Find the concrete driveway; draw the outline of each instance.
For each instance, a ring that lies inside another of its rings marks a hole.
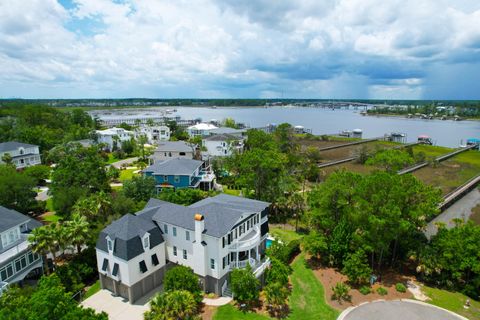
[[[336,320],[408,320],[469,320],[461,316],[447,310],[425,303],[407,299],[402,300],[390,301],[378,301],[362,304],[356,307],[346,309]]]
[[[84,307],[88,307],[100,312],[105,311],[108,315],[110,320],[144,320],[143,313],[149,310],[149,302],[160,289],[156,289],[143,297],[133,304],[130,303],[121,297],[114,297],[110,291],[106,290],[101,290],[92,296],[83,301],[82,304]]]

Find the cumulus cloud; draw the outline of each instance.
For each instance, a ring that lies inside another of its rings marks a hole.
[[[409,98],[478,98],[478,90],[470,85],[455,90],[458,83],[451,82],[452,74],[480,68],[480,2],[465,0],[329,0],[325,1],[305,0],[295,1],[199,0],[195,1],[119,0],[1,0],[0,8],[0,97],[126,97],[131,96],[158,97],[224,97]],[[480,74],[469,71],[469,81],[479,83]],[[448,82],[451,90],[445,91]]]

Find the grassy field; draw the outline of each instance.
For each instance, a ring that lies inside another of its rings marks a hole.
[[[480,302],[470,299],[471,306],[468,310],[463,307],[468,297],[460,293],[449,292],[449,291],[423,286],[423,292],[433,300],[427,301],[427,302],[432,304],[446,309],[459,314],[471,320],[480,320]]]
[[[125,169],[120,171],[120,175],[119,180],[123,182],[127,180],[130,180],[134,177],[132,176],[139,175],[133,172],[139,170],[137,169]]]
[[[293,261],[292,266],[293,272],[291,276],[292,288],[292,293],[289,300],[290,314],[286,319],[295,320],[335,320],[340,313],[325,303],[325,295],[323,286],[316,278],[311,269],[307,268],[303,252]],[[232,320],[246,320],[269,319],[269,317],[252,313],[244,313],[240,311],[235,307],[231,305],[227,305],[219,308],[213,318],[215,320],[227,319]]]
[[[302,238],[302,235],[299,234],[292,230],[282,229],[284,228],[278,227],[271,227],[269,233],[274,237],[286,243],[291,242],[289,241],[296,240]]]
[[[111,164],[115,162],[122,160],[117,158],[112,154],[114,153],[109,153],[108,156],[107,164]]]
[[[98,279],[87,291],[84,296],[83,299],[86,299],[96,293],[100,290],[100,282]]]
[[[443,194],[446,194],[452,191],[459,186],[480,173],[480,152],[476,151],[466,151],[466,152],[433,166],[429,166],[421,169],[413,173],[419,179],[428,184],[441,188]]]

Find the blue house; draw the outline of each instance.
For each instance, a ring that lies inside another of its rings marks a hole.
[[[159,191],[164,188],[198,188],[207,191],[213,188],[215,176],[208,162],[183,158],[175,158],[157,162],[143,170],[144,176],[151,176],[155,178],[157,191]]]

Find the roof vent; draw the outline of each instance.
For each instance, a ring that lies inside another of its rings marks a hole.
[[[204,220],[204,216],[202,214],[196,213],[194,217],[195,220],[198,221],[202,221]]]

